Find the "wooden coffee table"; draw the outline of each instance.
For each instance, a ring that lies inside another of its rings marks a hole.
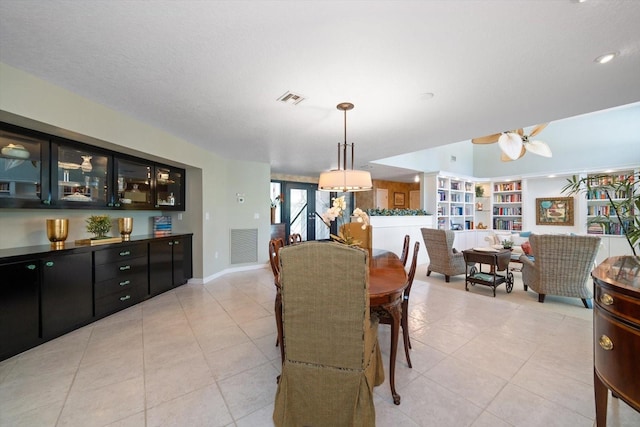
[[[496,287],[505,282],[507,293],[512,292],[514,280],[513,274],[508,267],[511,260],[511,251],[507,249],[498,250],[490,248],[475,248],[462,251],[466,262],[465,289],[467,292],[469,283],[473,286],[479,284],[492,287],[494,298],[496,294]],[[483,272],[482,267],[483,264],[489,266],[488,272]],[[505,271],[505,274],[497,274],[501,271]],[[477,269],[475,263],[479,263],[479,267]]]

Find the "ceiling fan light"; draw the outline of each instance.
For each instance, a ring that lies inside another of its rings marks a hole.
[[[531,153],[545,157],[552,157],[552,153],[549,146],[544,142],[535,140],[537,141],[529,141],[526,145],[525,143],[525,148]]]
[[[507,156],[513,160],[519,159],[523,144],[522,137],[516,133],[508,132],[501,135],[498,140],[498,144],[500,148]]]

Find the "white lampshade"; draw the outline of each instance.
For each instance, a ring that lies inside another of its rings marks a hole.
[[[501,149],[510,159],[515,160],[519,158],[522,150],[523,143],[522,138],[519,134],[512,132],[504,133],[499,137],[498,144]]]
[[[318,185],[319,189],[323,191],[347,192],[366,191],[372,190],[373,187],[370,173],[366,171],[354,170],[332,170],[334,171],[324,172],[320,174]]]
[[[552,157],[552,153],[549,147],[545,142],[539,141],[529,141],[525,146],[526,149],[532,153],[545,157]]]

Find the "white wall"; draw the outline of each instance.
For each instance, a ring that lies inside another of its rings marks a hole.
[[[228,161],[215,154],[149,125],[37,78],[0,62],[0,119],[22,125],[29,123],[47,132],[67,136],[69,131],[81,141],[182,166],[187,169],[187,206],[182,222],[176,221],[177,213],[173,213],[175,231],[194,232],[194,277],[199,278],[209,277],[229,267],[229,230],[232,217],[234,227],[255,228],[258,223],[261,244],[268,240],[269,224],[268,186],[270,181],[269,165],[252,162]],[[47,243],[43,219],[62,216],[71,218],[70,238],[78,235],[84,217],[88,217],[93,211],[59,210],[19,210],[1,209],[0,214],[0,248]],[[237,181],[241,178],[251,183],[246,192],[251,194],[242,211],[252,215],[238,215],[230,201],[228,185]],[[147,217],[158,215],[157,211],[135,212],[134,219],[134,234]],[[259,264],[267,262],[267,251],[258,250]],[[116,211],[108,211],[113,217],[122,216]],[[253,212],[259,213],[260,220],[253,220]],[[210,220],[204,219],[208,211]]]

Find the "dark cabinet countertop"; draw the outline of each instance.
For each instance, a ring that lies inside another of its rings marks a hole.
[[[111,248],[127,244],[144,242],[162,240],[169,240],[173,238],[185,236],[192,236],[194,233],[176,233],[171,235],[163,236],[145,235],[131,236],[130,240],[117,243],[98,245],[77,245],[74,241],[70,240],[66,242],[64,247],[59,249],[53,248],[49,244],[14,248],[0,249],[0,263],[18,262],[27,259],[38,258],[63,254],[77,253],[89,251],[99,250],[103,248]]]

